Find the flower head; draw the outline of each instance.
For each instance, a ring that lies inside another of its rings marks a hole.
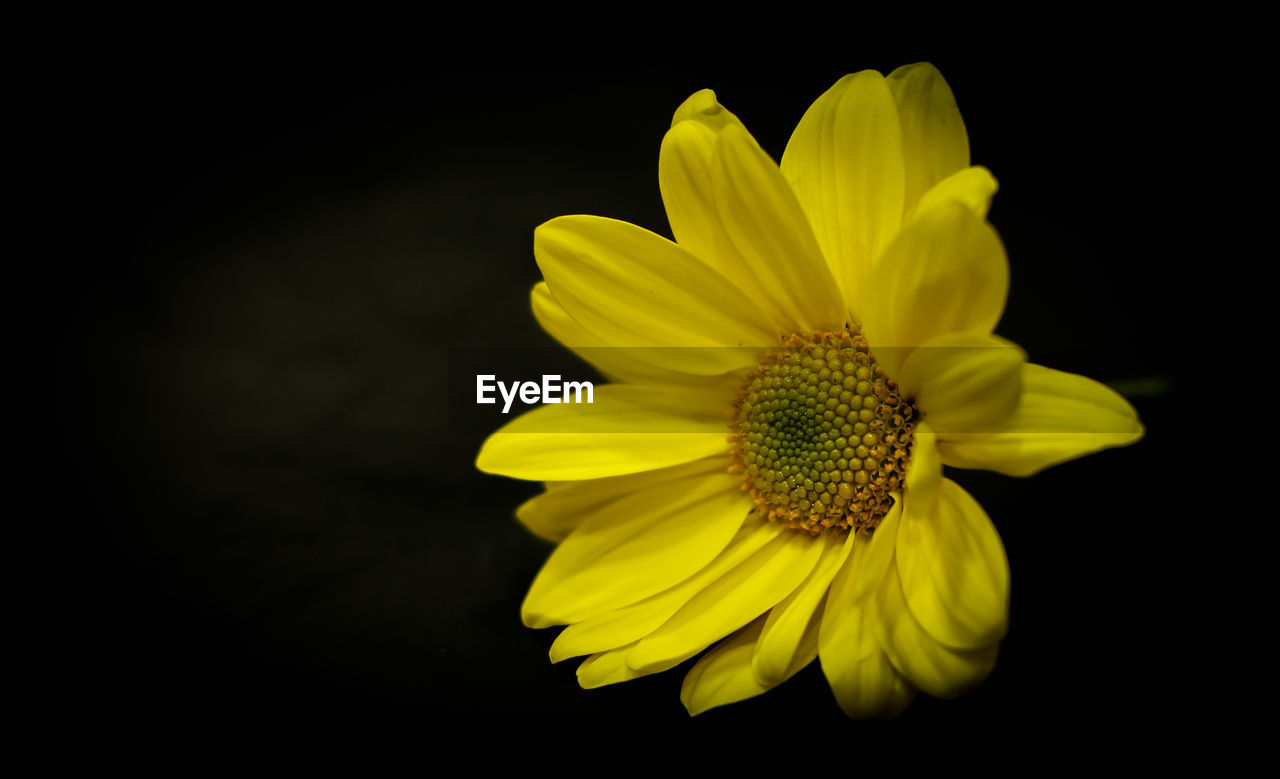
[[[985,216],[997,184],[986,168],[970,166],[967,134],[949,87],[934,67],[917,63],[884,76],[869,70],[844,77],[809,107],[777,165],[708,89],[681,104],[661,147],[658,178],[675,242],[627,223],[589,216],[558,217],[535,231],[535,255],[546,280],[533,290],[533,311],[544,328],[611,378],[591,406],[547,405],[513,421],[487,439],[476,464],[486,472],[547,482],[546,490],[516,512],[529,529],[559,543],[525,597],[522,616],[529,627],[566,626],[551,648],[552,661],[584,656],[577,675],[584,688],[614,683],[672,668],[715,644],[687,673],[681,697],[691,714],[766,692],[817,658],[841,707],[852,717],[894,716],[920,691],[947,698],[978,685],[990,672],[1007,625],[1010,572],[1000,538],[980,504],[941,471],[944,464],[1021,476],[1104,448],[1134,443],[1144,432],[1130,404],[1097,381],[1028,363],[1022,349],[993,334],[1006,300],[1010,276],[1004,248]]]

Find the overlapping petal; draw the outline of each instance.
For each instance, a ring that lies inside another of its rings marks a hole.
[[[965,650],[950,647],[937,640],[920,625],[907,606],[900,579],[896,561],[876,591],[877,618],[872,623],[877,642],[884,651],[890,662],[914,687],[938,698],[950,698],[972,689],[982,682],[993,668],[997,652],[997,645]]]
[[[706,587],[755,556],[761,549],[786,531],[781,525],[749,519],[728,546],[709,564],[676,586],[632,605],[601,614],[566,627],[557,638],[551,649],[552,663],[572,657],[605,651],[634,643],[653,632]]]
[[[931,63],[916,63],[895,69],[886,80],[898,110],[902,136],[902,156],[904,160],[904,213],[909,218],[924,193],[949,176],[969,165],[969,144],[966,130],[953,93],[941,74]]]
[[[577,481],[547,482],[545,491],[522,504],[516,510],[517,519],[534,533],[551,541],[560,541],[583,522],[585,518],[604,506],[626,495],[655,486],[670,484],[692,476],[726,472],[732,461],[726,454],[660,469],[619,476]]]
[[[875,601],[867,601],[847,611],[843,616],[844,631],[839,643],[833,642],[827,650],[820,650],[821,666],[838,704],[848,717],[860,719],[889,719],[897,716],[914,700],[916,691],[889,661],[887,655],[874,641],[874,627],[878,617]],[[843,646],[866,646],[866,653],[861,655],[846,651]]]
[[[848,558],[832,580],[824,613],[820,644],[820,651],[825,665],[837,656],[860,657],[870,652],[873,645],[872,635],[858,632],[856,642],[851,637],[856,626],[846,622],[846,617],[874,599],[874,594],[893,563],[894,548],[901,516],[901,504],[896,502],[870,539],[855,534]]]
[[[906,495],[916,502],[923,505],[932,505],[942,480],[942,463],[938,447],[938,435],[926,420],[918,424],[914,433],[911,462],[906,475]],[[906,499],[897,501],[895,508],[901,511]],[[881,527],[877,529],[877,534],[885,534],[884,527],[886,523],[882,523]]]
[[[895,236],[903,219],[905,167],[899,110],[888,83],[880,73],[868,70],[845,76],[811,105],[794,132],[781,159],[781,171],[790,183],[842,291],[849,310],[859,319],[867,292],[865,278],[875,260]]]
[[[532,310],[537,321],[553,338],[599,370],[608,378],[614,381],[645,384],[667,384],[696,383],[702,376],[671,370],[637,358],[636,351],[614,347],[584,328],[574,320],[555,299],[545,281],[536,284],[531,293]],[[649,350],[654,355],[660,350]]]
[[[664,206],[677,243],[729,278],[738,278],[739,274],[747,275],[746,265],[726,241],[716,210],[712,182],[712,160],[720,132],[728,125],[743,127],[737,117],[719,103],[713,90],[703,89],[691,96],[676,110],[671,128],[664,137],[659,156],[659,184]]]
[[[557,547],[533,583],[521,609],[527,624],[534,627],[572,623],[631,604],[683,581],[712,560],[736,534],[752,504],[736,487],[738,482],[727,473],[714,474],[700,474],[627,494],[596,511]]]
[[[867,276],[867,294],[863,306],[863,330],[879,363],[892,378],[900,375],[902,363],[914,348],[938,336],[967,332],[990,334],[1003,312],[1009,284],[1009,270],[1004,248],[994,230],[963,204],[950,201],[924,213],[904,228]]]
[[[825,546],[821,559],[803,583],[790,595],[771,610],[755,644],[750,666],[757,682],[767,688],[780,684],[817,655],[817,623],[814,616],[821,613],[821,605],[832,579],[844,564],[853,547],[855,534],[847,534],[843,537],[825,534],[821,539]]]
[[[1021,371],[1026,355],[1019,347],[994,335],[963,332],[945,334],[929,339],[910,352],[903,364],[897,381],[901,389],[925,415],[931,427],[941,434],[988,432],[1006,421],[1018,405],[1022,387]]]
[[[1028,363],[1022,367],[1022,391],[1018,407],[1004,425],[991,433],[951,434],[939,443],[944,463],[957,467],[994,470],[1012,476],[1028,476],[1048,467],[1108,448],[1132,444],[1143,436],[1144,429],[1130,403],[1109,387],[1086,377]]]
[[[888,657],[877,645],[862,657],[849,656],[833,649],[821,655],[821,664],[837,702],[848,717],[859,719],[889,719],[897,716],[915,699],[916,691],[902,674],[889,662]],[[852,611],[846,617],[850,642],[856,643],[864,636],[873,636],[875,623],[878,618],[874,602],[868,602],[862,607]]]
[[[632,646],[627,646],[592,655],[579,664],[576,673],[580,686],[584,689],[591,689],[632,680],[647,675],[642,672],[638,672],[626,665],[625,659]]]
[[[595,403],[546,405],[521,415],[492,434],[483,445],[475,463],[481,471],[535,481],[594,479],[662,468],[707,457],[727,451],[723,399],[733,392],[698,394],[677,386],[605,385],[594,389]]]
[[[889,661],[876,639],[875,626],[878,619],[875,593],[885,579],[892,564],[893,546],[900,510],[896,506],[869,542],[856,537],[851,554],[832,582],[822,617],[819,638],[819,656],[822,669],[840,706],[849,716],[859,718],[888,718],[898,715],[914,698],[915,691]]]
[[[1007,624],[1009,592],[1009,569],[1002,543],[992,523],[976,500],[950,479],[944,479],[932,500],[908,491],[896,545],[895,558],[906,603],[917,623],[936,640],[952,648],[971,649],[989,647],[1003,637]]]
[[[681,687],[681,700],[690,715],[695,716],[713,708],[744,700],[761,694],[771,688],[758,681],[752,671],[752,656],[765,620],[762,616],[723,641],[700,659],[687,674]]]
[[[646,670],[661,666],[670,667],[692,656],[713,642],[731,633],[783,600],[805,579],[821,557],[824,546],[820,541],[800,534],[787,533],[776,538],[749,559],[728,572],[696,595],[658,629],[639,642],[627,657],[627,664],[637,670]]]
[[[534,254],[554,297],[577,323],[613,347],[643,347],[632,352],[636,358],[673,370],[713,376],[752,365],[758,357],[751,348],[772,345],[778,337],[771,319],[729,280],[669,240],[626,222],[590,216],[568,216],[551,220],[535,230]]]
[[[728,125],[747,132],[735,115],[719,104],[713,91],[704,89],[691,96],[676,110],[671,129],[664,136],[659,155],[659,184],[669,223],[678,244],[732,281],[763,311],[767,312],[783,332],[795,331],[797,324],[778,304],[762,284],[730,238],[717,210],[714,181],[714,158],[721,133]]]
[[[712,163],[713,185],[717,213],[733,245],[774,302],[802,332],[840,327],[847,319],[844,302],[799,202],[776,165],[745,130],[730,124],[721,131]]]

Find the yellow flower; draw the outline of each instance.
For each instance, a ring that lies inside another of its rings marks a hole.
[[[535,231],[535,255],[546,280],[532,290],[533,311],[545,329],[610,377],[591,405],[549,404],[516,419],[488,438],[476,463],[485,472],[547,482],[546,491],[518,508],[518,518],[535,533],[560,543],[535,580],[521,610],[528,627],[567,625],[550,649],[553,662],[584,655],[577,677],[586,689],[670,669],[720,641],[687,672],[681,698],[691,714],[756,695],[785,681],[817,657],[843,711],[854,717],[895,716],[921,691],[944,699],[971,689],[989,674],[1008,622],[1009,570],[1001,540],[984,510],[941,467],[982,468],[1019,476],[1143,436],[1135,411],[1115,392],[1092,380],[1026,362],[1021,349],[992,334],[1005,304],[1009,278],[1006,252],[985,216],[997,184],[986,168],[970,166],[967,134],[950,89],[932,65],[916,63],[888,75],[866,70],[841,79],[806,111],[777,166],[709,89],[681,104],[660,149],[659,182],[675,242],[624,222],[586,216],[558,217]]]

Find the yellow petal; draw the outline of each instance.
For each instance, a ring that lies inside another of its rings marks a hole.
[[[727,573],[696,595],[663,625],[639,643],[627,657],[627,663],[638,670],[647,670],[659,666],[671,667],[701,651],[712,643],[746,624],[784,599],[804,580],[817,563],[824,548],[820,541],[801,534],[787,533],[776,538],[749,559]]]
[[[880,73],[868,70],[845,76],[813,103],[797,126],[784,153],[780,167],[811,224],[818,243],[842,289],[848,309],[860,317],[865,291],[864,278],[875,260],[897,233],[903,217],[904,181],[903,135],[898,110],[888,84]]]
[[[938,447],[938,435],[927,422],[921,422],[916,427],[911,453],[911,459],[906,476],[906,494],[895,503],[895,509],[901,510],[906,498],[913,499],[922,506],[932,506],[942,479],[942,463]],[[896,540],[897,525],[891,532],[895,534],[894,544]],[[877,535],[884,534],[882,529],[877,529]],[[887,523],[882,522],[881,528]],[[887,566],[887,562],[880,565]]]
[[[822,537],[825,547],[821,559],[807,578],[792,594],[770,610],[767,621],[756,644],[752,661],[752,670],[758,683],[768,688],[783,682],[802,667],[817,655],[815,614],[820,613],[820,606],[832,579],[848,557],[856,534],[850,533],[843,538],[827,535]],[[813,646],[806,646],[806,638],[813,638]]]
[[[939,182],[924,193],[916,207],[915,215],[925,214],[946,203],[958,203],[968,208],[980,219],[984,219],[988,212],[991,201],[998,188],[996,180],[986,168],[979,166],[959,170]]]
[[[944,645],[923,629],[911,613],[905,601],[900,580],[900,574],[895,563],[877,591],[876,602],[878,617],[874,623],[876,639],[892,664],[913,686],[935,697],[950,698],[974,688],[984,680],[993,668],[997,652],[995,644],[980,649],[960,650]]]
[[[902,154],[905,161],[905,211],[909,214],[924,193],[951,174],[969,165],[969,146],[966,130],[951,89],[936,68],[931,63],[917,63],[898,68],[888,76],[887,82],[898,109],[902,134]]]
[[[1102,384],[1086,377],[1028,363],[1022,367],[1022,392],[1019,406],[1007,422],[997,431],[983,434],[958,434],[945,436],[939,445],[944,462],[955,467],[988,469],[1014,476],[1028,476],[1045,468],[1108,448],[1132,444],[1142,438],[1144,430],[1133,407],[1119,394]]]
[[[795,325],[797,331],[825,330],[843,326],[847,318],[843,299],[796,197],[776,165],[745,130],[729,125],[720,134],[713,161],[713,178],[717,211],[734,245],[770,297]]]
[[[522,415],[490,435],[482,447],[475,464],[480,471],[523,479],[543,481],[593,479],[662,468],[728,451],[723,399],[733,394],[691,393],[687,388],[632,385],[606,385],[594,388],[594,403],[545,405]]]
[[[735,535],[752,506],[750,498],[738,489],[740,479],[727,473],[697,476],[644,490],[624,497],[589,518],[555,550],[533,584],[521,608],[527,623],[534,627],[572,623],[634,603],[684,581],[718,555]]]
[[[916,691],[892,665],[884,652],[877,650],[865,658],[845,663],[835,660],[828,660],[828,655],[822,655],[822,667],[838,703],[847,716],[858,719],[890,719],[899,715],[915,699]],[[849,618],[857,624],[853,630],[871,633],[869,621],[875,618],[874,611],[869,608],[852,613]]]
[[[646,675],[652,672],[639,672],[626,666],[625,657],[632,647],[625,647],[593,655],[583,660],[577,670],[577,676],[580,686],[584,689],[593,689],[604,686],[632,680]]]
[[[681,691],[681,700],[692,717],[711,709],[746,699],[762,694],[796,673],[811,662],[817,656],[817,620],[812,620],[797,658],[783,678],[773,683],[761,683],[753,673],[752,660],[765,617],[761,616],[720,643],[697,662],[686,676]]]
[[[731,125],[745,131],[738,118],[719,104],[713,91],[704,89],[690,97],[677,111],[672,126],[663,139],[659,160],[659,186],[673,234],[680,246],[732,281],[759,307],[772,315],[776,324],[791,332],[794,326],[771,299],[728,236],[716,208],[713,179],[713,158],[721,130]]]
[[[996,336],[979,333],[950,333],[930,339],[913,350],[904,362],[898,384],[907,397],[914,397],[916,405],[924,414],[932,428],[941,434],[988,432],[1005,422],[1017,407],[1021,391],[1021,366],[1025,363],[1026,354],[1015,345]]]
[[[742,123],[735,115],[720,104],[714,91],[710,89],[703,89],[694,93],[679,106],[673,115],[671,126],[674,127],[684,122],[693,121],[703,125],[717,134],[727,126],[732,125],[742,127]]]
[[[852,553],[833,580],[822,615],[819,636],[819,654],[821,666],[839,704],[848,716],[858,718],[890,718],[900,713],[914,699],[914,691],[890,663],[875,638],[874,627],[877,616],[874,592],[888,572],[888,568],[869,570],[866,561],[870,543],[856,537]]]
[[[673,370],[704,375],[715,375],[756,364],[754,349],[777,341],[773,322],[730,281],[669,240],[626,222],[590,216],[570,216],[553,219],[535,230],[535,256],[554,297],[578,324],[613,347],[650,347],[634,351],[635,357]]]
[[[857,557],[856,567],[844,575],[853,577],[845,582],[844,586],[850,588],[849,599],[860,599],[868,597],[874,592],[892,564],[894,547],[899,526],[903,501],[898,499],[876,529],[870,541],[864,541],[860,536],[857,541],[863,548],[853,550]],[[850,560],[845,569],[854,563]],[[836,580],[843,574],[837,574]],[[908,479],[912,478],[908,472]]]
[[[892,565],[892,543],[887,544],[888,550],[884,564],[870,560],[872,541],[859,534],[852,534],[851,548],[845,563],[837,572],[830,585],[824,609],[820,631],[819,653],[825,668],[829,659],[835,662],[833,666],[867,657],[878,649],[874,635],[859,628],[861,617],[851,617],[874,602],[874,594]],[[892,528],[896,531],[897,513]]]
[[[553,663],[571,657],[605,651],[636,642],[657,629],[698,593],[755,554],[767,544],[786,531],[780,524],[754,519],[745,523],[729,546],[708,565],[678,585],[637,603],[599,615],[567,627],[561,632],[551,647],[550,656]]]
[[[902,363],[911,350],[937,336],[962,332],[991,333],[1004,308],[1009,282],[1009,269],[1003,246],[993,229],[960,203],[949,202],[918,216],[898,236],[869,273],[862,321],[864,332],[879,363],[892,378],[900,375]]]
[[[679,480],[688,476],[726,472],[732,463],[728,456],[719,456],[656,470],[599,479],[564,482],[548,482],[546,491],[526,501],[516,511],[517,519],[535,534],[552,541],[561,540],[593,513],[610,502],[642,489]]]
[[[943,479],[935,501],[928,503],[908,492],[895,552],[904,598],[916,621],[937,641],[959,649],[983,648],[1002,639],[1007,627],[1009,596],[1009,567],[1000,537],[980,504],[950,479]]]
[[[550,335],[612,380],[632,383],[657,384],[687,383],[696,381],[702,377],[659,367],[636,357],[634,351],[612,347],[603,340],[589,332],[570,317],[554,297],[545,281],[535,285],[531,294],[532,310],[537,321]]]
[[[752,671],[752,655],[764,622],[763,616],[724,640],[704,656],[690,669],[683,682],[680,697],[690,716],[695,716],[710,709],[747,699],[765,692],[774,685],[766,686],[757,681]]]
[[[705,88],[694,94],[681,105],[662,143],[659,160],[659,185],[670,225],[678,244],[717,269],[728,278],[737,280],[737,272],[745,271],[745,266],[738,255],[724,256],[720,242],[723,232],[716,212],[712,182],[712,158],[720,130],[730,124],[742,127],[736,116],[719,104],[713,91]]]
[[[585,515],[576,509],[560,510],[556,503],[555,490],[550,489],[522,503],[516,510],[516,519],[534,534],[548,541],[558,542],[581,523]],[[575,484],[588,482],[555,482],[559,484]]]

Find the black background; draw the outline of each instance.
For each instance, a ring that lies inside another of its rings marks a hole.
[[[1184,631],[1196,588],[1185,576],[1202,500],[1185,480],[1177,410],[1186,382],[1175,359],[1187,319],[1174,268],[1196,250],[1187,239],[1176,159],[1187,142],[1195,78],[1118,51],[982,60],[908,48],[875,62],[844,52],[704,51],[650,66],[643,46],[600,47],[589,54],[497,57],[462,46],[417,53],[196,49],[179,46],[99,52],[43,92],[34,123],[48,149],[40,198],[55,217],[38,250],[13,276],[28,367],[20,434],[29,469],[19,472],[40,542],[11,549],[21,576],[30,720],[59,732],[173,736],[391,732],[463,746],[533,736],[559,749],[667,733],[686,739],[800,728],[812,738],[942,732],[1101,738],[1126,734],[1200,692],[1182,668],[1194,650]],[[667,232],[656,177],[658,147],[675,107],[694,90],[710,86],[776,159],[806,106],[846,71],[880,69],[930,58],[951,83],[970,133],[973,162],[989,166],[1001,183],[990,217],[1006,243],[1013,271],[1010,301],[998,332],[1024,346],[1033,360],[1130,386],[1149,434],[1142,442],[1019,480],[971,471],[950,473],[983,503],[1003,536],[1013,569],[1012,624],[996,669],[982,689],[951,702],[921,698],[892,726],[844,720],[816,665],[767,695],[690,720],[677,700],[683,669],[596,691],[578,689],[573,661],[553,667],[545,657],[555,632],[524,629],[518,604],[550,547],[519,527],[512,510],[538,486],[479,474],[472,465],[483,434],[449,433],[444,392],[447,346],[550,346],[529,311],[533,227],[555,215],[593,212]]]

